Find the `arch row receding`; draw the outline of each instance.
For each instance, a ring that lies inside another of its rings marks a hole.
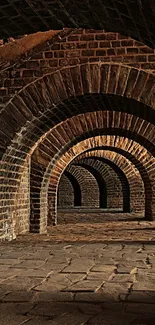
[[[1,198],[8,200],[6,190],[6,187],[14,190],[8,196],[11,199],[6,210],[3,206],[1,211],[4,217],[12,216],[15,212],[15,208],[11,206],[14,199],[14,193],[16,193],[27,153],[30,149],[33,153],[32,147],[37,145],[52,126],[54,127],[58,122],[63,121],[72,115],[79,114],[81,106],[81,113],[85,105],[81,105],[81,101],[78,97],[88,98],[84,94],[88,93],[90,97],[88,110],[93,110],[93,106],[97,99],[101,102],[99,109],[101,109],[103,102],[107,100],[107,105],[113,103],[116,110],[121,110],[125,104],[129,112],[129,102],[134,101],[137,116],[143,112],[143,116],[146,120],[142,127],[146,127],[145,132],[148,130],[146,121],[151,119],[154,124],[154,102],[153,75],[136,69],[118,64],[110,64],[94,63],[69,68],[65,68],[52,74],[49,74],[39,79],[26,87],[13,98],[1,113],[2,128],[0,132],[0,136],[2,145],[2,153],[4,153],[2,161],[2,168],[4,171],[2,183],[2,191]],[[67,104],[68,98],[72,98],[71,105],[72,110],[68,110]],[[11,113],[13,109],[18,112],[20,118],[13,117]],[[145,82],[141,84],[142,75],[145,75]],[[7,120],[8,114],[10,117],[10,125],[8,126]],[[149,149],[153,151],[153,146],[148,142]],[[13,177],[12,169],[14,169],[17,177]],[[93,97],[93,105],[90,104]],[[43,170],[42,176],[46,172]],[[148,94],[148,85],[150,85],[149,90]],[[149,132],[151,135],[152,127]],[[104,105],[103,109],[107,109]]]

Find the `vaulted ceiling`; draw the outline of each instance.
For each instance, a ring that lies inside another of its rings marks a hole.
[[[12,37],[17,37],[21,35],[33,33],[40,31],[45,31],[50,29],[55,30],[59,30],[65,28],[76,28],[99,29],[103,29],[107,31],[117,31],[123,34],[128,35],[152,47],[155,45],[155,4],[154,0],[0,0],[0,38],[5,39]]]

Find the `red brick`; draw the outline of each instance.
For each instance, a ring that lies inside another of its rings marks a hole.
[[[96,55],[99,56],[105,56],[106,55],[106,51],[104,50],[96,50]]]
[[[94,34],[83,34],[82,36],[81,34],[80,40],[83,41],[89,41],[94,40]]]
[[[138,53],[138,49],[133,47],[129,48],[127,48],[127,53],[131,54],[134,53],[132,54],[137,54]]]
[[[79,41],[79,36],[77,35],[72,35],[68,36],[67,40],[70,42],[73,41]]]
[[[88,43],[88,47],[91,48],[98,48],[98,42],[94,42],[96,41]]]
[[[155,62],[155,55],[149,55],[148,57],[148,61],[151,62]]]
[[[77,42],[76,44],[76,48],[79,49],[87,48],[88,43],[86,42]]]
[[[139,62],[146,62],[147,61],[147,57],[143,55],[137,55],[136,57],[136,61]]]
[[[116,40],[117,38],[117,33],[108,33],[105,35],[105,39],[108,40]]]
[[[112,49],[107,49],[107,53],[109,56],[113,55],[111,56],[115,55],[115,50],[111,48]]]
[[[92,50],[82,50],[82,56],[94,56],[94,51]]]
[[[57,58],[61,58],[65,56],[65,55],[64,51],[54,51],[54,57]]]
[[[69,50],[71,51],[66,51],[66,56],[67,58],[78,57],[80,56],[80,50]]]
[[[49,52],[45,52],[45,58],[53,58],[53,52],[51,51]]]
[[[52,60],[49,60],[49,66],[52,67],[57,67],[59,64],[58,60],[56,59]]]
[[[34,70],[23,70],[22,75],[24,77],[33,77],[34,73]]]
[[[95,36],[96,40],[105,40],[106,38],[105,34],[96,34]]]
[[[124,47],[133,46],[134,45],[134,41],[132,40],[124,40],[122,41],[121,42],[121,46],[126,46]]]
[[[126,53],[126,49],[124,48],[117,48],[116,51],[117,55],[125,55]]]
[[[102,48],[110,48],[111,46],[111,45],[110,41],[102,41],[104,42],[99,42],[99,46]]]

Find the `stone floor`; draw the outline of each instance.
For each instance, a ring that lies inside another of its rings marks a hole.
[[[18,237],[15,241],[1,244],[0,249],[0,325],[72,325],[155,325],[155,319],[155,232],[154,223],[141,221],[121,222],[107,222],[92,225],[86,224],[61,226],[48,228],[50,232],[48,236],[27,235]],[[99,236],[100,240],[96,241]]]
[[[92,208],[90,209],[83,207],[80,208],[78,207],[74,208],[59,208],[58,211],[58,224],[65,224],[84,223],[88,223],[92,224],[97,223],[102,223],[106,221],[131,221],[142,220],[144,217],[144,212],[140,213],[122,213],[121,209],[110,209]]]

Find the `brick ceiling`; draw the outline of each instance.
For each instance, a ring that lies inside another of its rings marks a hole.
[[[12,37],[17,37],[21,35],[33,33],[39,31],[43,31],[51,29],[55,30],[59,30],[65,27],[95,29],[104,29],[107,31],[117,31],[123,34],[128,35],[143,42],[153,48],[155,44],[155,0],[61,0],[0,0],[0,38],[5,39]]]

